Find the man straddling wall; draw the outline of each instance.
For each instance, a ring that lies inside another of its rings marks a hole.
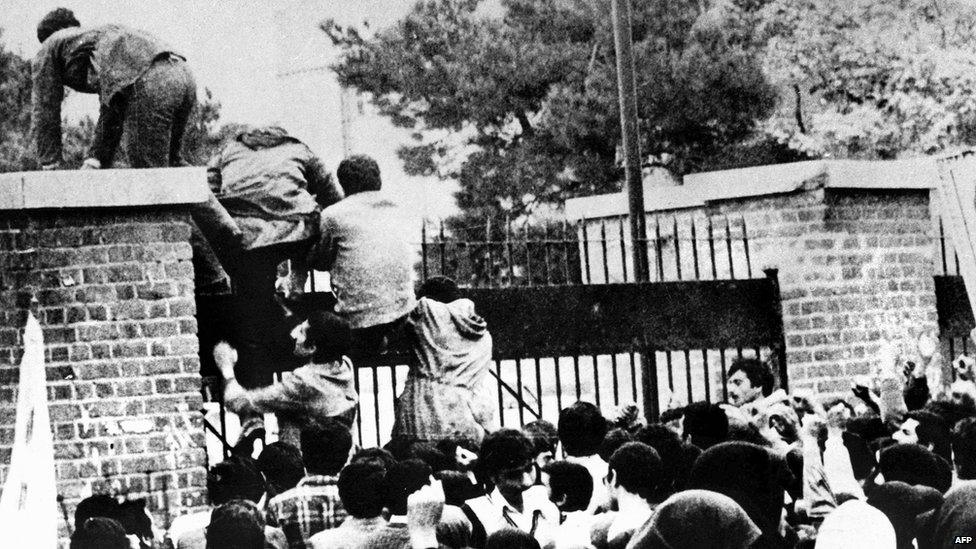
[[[37,26],[37,36],[42,46],[33,62],[32,118],[34,138],[38,159],[43,169],[60,169],[62,164],[61,109],[65,85],[81,93],[98,93],[100,100],[100,110],[94,136],[82,168],[94,169],[111,167],[122,136],[126,137],[125,147],[130,167],[138,168],[184,165],[181,155],[182,137],[188,120],[196,101],[196,84],[183,56],[148,33],[118,25],[104,25],[83,28],[70,10],[59,8],[46,14]]]
[[[354,358],[361,353],[374,353],[382,350],[390,336],[400,330],[416,304],[414,289],[414,258],[404,237],[404,228],[397,226],[400,216],[398,206],[380,191],[382,186],[379,167],[371,157],[353,156],[342,161],[337,170],[337,178],[347,198],[322,211],[319,241],[312,251],[310,264],[317,270],[328,271],[337,302],[334,312],[348,321],[353,330],[354,342]]]

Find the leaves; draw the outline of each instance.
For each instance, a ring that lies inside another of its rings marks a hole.
[[[842,3],[826,0],[775,0],[764,7],[765,69],[772,79],[783,86],[794,85],[800,90],[802,114],[807,126],[800,129],[793,111],[796,103],[783,100],[777,112],[766,124],[767,131],[794,149],[818,156],[866,158],[884,158],[941,152],[971,142],[976,132],[976,72],[976,36],[974,32],[976,8],[956,1],[906,0],[897,3],[856,0]]]
[[[593,0],[502,0],[503,17],[493,19],[482,14],[478,0],[425,0],[395,24],[370,36],[327,20],[321,27],[344,52],[335,69],[341,83],[369,94],[376,107],[398,125],[414,129],[419,143],[399,151],[409,173],[449,177],[459,180],[458,204],[468,217],[527,219],[572,196],[617,191],[621,175],[616,154],[620,138],[613,36],[608,2]],[[757,140],[756,124],[773,110],[778,95],[762,73],[755,32],[761,2],[720,2],[679,1],[635,3],[633,29],[641,123],[641,145],[646,154],[678,159],[672,167],[681,173],[740,162],[726,151]],[[762,162],[762,146],[748,160]]]

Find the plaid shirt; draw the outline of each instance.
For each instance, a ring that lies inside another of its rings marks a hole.
[[[337,486],[337,477],[316,475],[309,475],[302,479],[297,486],[273,498],[268,505],[268,523],[276,523],[284,531],[290,549],[311,549],[310,537],[323,530],[338,527],[347,515],[340,501]]]

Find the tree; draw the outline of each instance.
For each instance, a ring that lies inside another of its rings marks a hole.
[[[812,0],[774,0],[763,8],[761,31],[765,45],[765,66],[768,74],[784,91],[784,100],[766,125],[766,131],[794,149],[811,155],[841,158],[889,158],[946,151],[974,142],[976,131],[976,6],[951,0],[901,0],[897,2]]]
[[[600,0],[502,0],[503,18],[493,18],[481,13],[479,0],[425,0],[393,26],[367,37],[354,28],[343,28],[328,20],[322,27],[345,54],[334,68],[342,84],[368,93],[379,110],[400,126],[414,129],[417,143],[400,150],[405,167],[410,173],[456,178],[459,182],[458,203],[466,219],[454,220],[458,230],[484,219],[525,219],[540,208],[561,204],[568,197],[618,190],[622,172],[615,158],[620,138],[613,41],[608,3]],[[672,158],[671,167],[680,173],[736,165],[744,155],[728,153],[736,149],[760,151],[749,159],[758,163],[782,149],[756,132],[756,121],[764,119],[775,106],[776,90],[764,79],[751,28],[760,5],[677,0],[635,3],[634,28],[642,151],[657,158]]]

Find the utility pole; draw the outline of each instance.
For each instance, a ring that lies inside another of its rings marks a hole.
[[[626,185],[628,200],[635,282],[645,282],[649,280],[649,268],[646,239],[646,224],[638,133],[638,125],[634,58],[632,53],[631,0],[611,0],[616,56],[616,64],[617,74]]]

